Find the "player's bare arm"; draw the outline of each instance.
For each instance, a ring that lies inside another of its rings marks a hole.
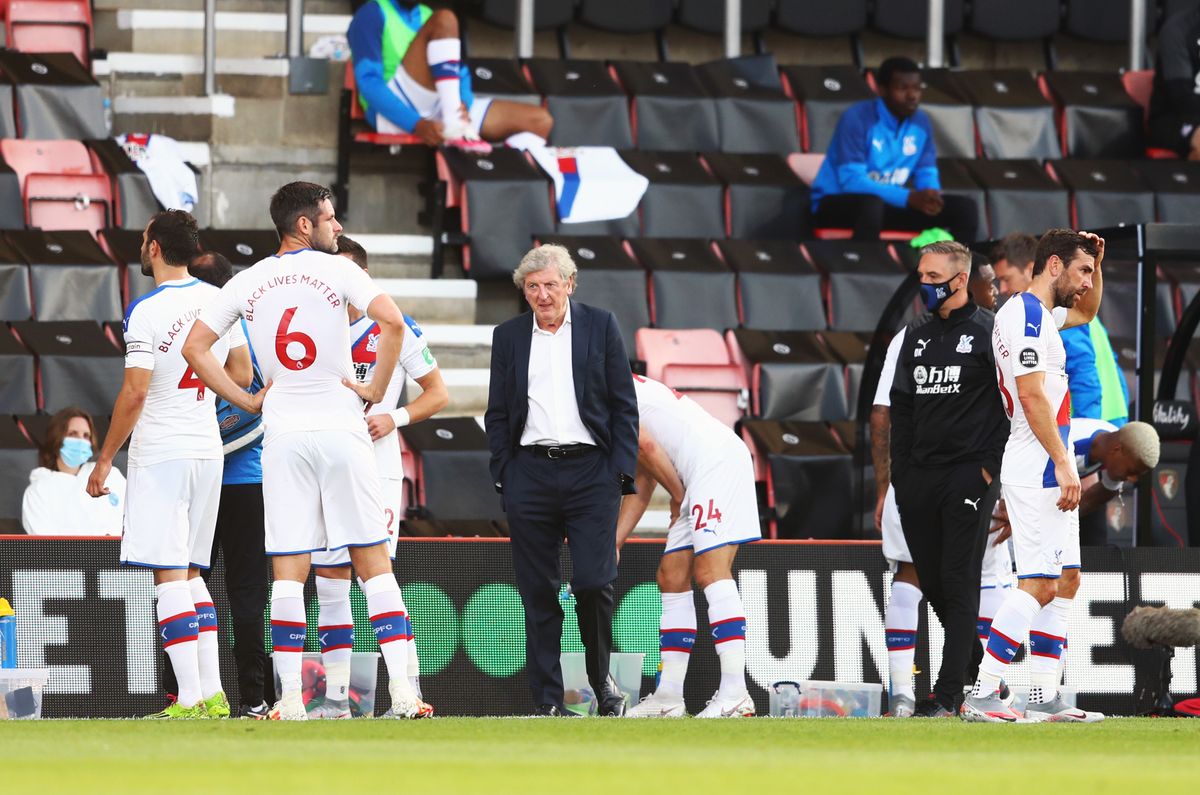
[[[1086,325],[1096,316],[1102,299],[1103,289],[1102,270],[1101,266],[1105,251],[1105,240],[1094,233],[1080,232],[1081,235],[1094,241],[1097,247],[1097,253],[1094,260],[1093,270],[1091,274],[1092,282],[1092,288],[1078,298],[1074,306],[1069,309],[1064,328]]]
[[[198,319],[193,325],[182,351],[183,356],[198,378],[223,399],[245,411],[253,413],[260,413],[264,399],[271,386],[270,381],[260,391],[253,395],[249,394],[233,380],[213,354],[211,349],[220,337],[202,320]]]
[[[1056,480],[1060,485],[1060,498],[1056,505],[1064,512],[1072,510],[1078,506],[1080,497],[1080,482],[1072,461],[1055,425],[1054,414],[1044,392],[1045,373],[1035,372],[1016,377],[1018,396],[1029,425],[1041,445],[1054,463]]]
[[[638,444],[639,465],[644,466],[654,479],[666,489],[671,498],[673,504],[681,504],[685,494],[685,487],[674,466],[662,448],[650,433],[644,428],[640,428]]]
[[[100,497],[110,493],[105,483],[111,471],[114,457],[128,439],[142,412],[151,380],[152,371],[141,367],[127,367],[124,372],[123,383],[114,404],[111,422],[95,466],[89,478],[86,490],[91,497]]]
[[[649,506],[656,482],[654,476],[639,462],[635,475],[635,485],[637,490],[635,494],[627,495],[623,498],[617,519],[616,545],[619,550],[633,531]]]
[[[404,407],[408,416],[408,423],[413,424],[432,417],[448,405],[449,393],[438,367],[415,381],[423,391],[418,397]],[[367,418],[368,430],[372,440],[376,441],[390,433],[398,426],[391,411],[383,414],[371,415]]]
[[[249,345],[243,345],[229,350],[224,369],[232,381],[243,389],[249,388],[253,379],[253,367]]]
[[[890,410],[888,406],[874,405],[871,411],[870,419],[871,454],[875,477],[877,495],[874,518],[876,531],[882,533],[882,513],[886,495],[890,482]]]
[[[380,333],[377,344],[376,365],[370,384],[360,384],[349,379],[343,379],[342,384],[356,393],[367,404],[378,404],[383,398],[398,361],[406,328],[402,312],[391,297],[382,294],[375,297],[367,308],[367,316],[379,325]]]
[[[1110,491],[1097,478],[1096,481],[1083,490],[1079,505],[1079,511],[1081,518],[1102,509],[1118,492]]]

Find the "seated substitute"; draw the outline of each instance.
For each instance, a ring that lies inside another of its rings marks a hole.
[[[1192,7],[1177,12],[1166,19],[1160,29],[1153,87],[1148,116],[1148,138],[1151,145],[1168,149],[1189,160],[1200,160],[1200,94],[1196,91],[1200,82],[1200,7]]]
[[[856,240],[877,240],[882,229],[919,231],[938,226],[947,229],[956,240],[970,242],[976,239],[978,214],[975,203],[969,197],[942,195],[930,118],[919,107],[922,95],[921,73],[916,63],[906,58],[893,57],[884,61],[878,71],[879,98],[856,103],[846,110],[839,121],[825,159],[812,186],[812,208],[816,227],[852,227]]]
[[[72,407],[57,412],[51,419],[38,455],[38,465],[30,474],[30,483],[24,492],[22,504],[22,526],[28,535],[121,536],[124,509],[125,479],[117,469],[111,469],[105,484],[110,492],[103,500],[94,500],[86,493],[86,485],[94,465],[93,458],[94,424],[89,414],[81,409]]]
[[[500,100],[476,99],[471,90],[469,71],[462,63],[458,18],[448,9],[431,10],[428,6],[403,0],[373,0],[362,5],[354,15],[347,34],[352,54],[356,84],[367,119],[379,133],[413,133],[430,147],[456,141],[501,141],[516,133],[529,132],[548,139],[553,122],[548,112],[540,106]]]

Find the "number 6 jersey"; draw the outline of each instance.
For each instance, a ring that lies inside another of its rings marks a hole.
[[[203,308],[218,292],[217,288],[190,277],[165,282],[129,304],[124,317],[125,367],[152,370],[145,405],[133,431],[129,452],[130,466],[146,466],[170,460],[187,459],[221,459],[224,455],[214,407],[215,396],[197,377],[182,357],[182,347],[195,320]],[[213,354],[223,364],[230,350],[247,344],[238,325],[213,346]]]
[[[347,258],[306,248],[266,258],[232,278],[202,313],[200,320],[219,335],[234,326],[239,317],[243,317],[264,378],[273,384],[263,404],[264,445],[279,434],[292,431],[345,430],[365,432],[363,405],[358,396],[341,382],[355,379],[351,358],[351,339],[346,317],[347,302],[365,312],[371,301],[383,293],[367,274]]]

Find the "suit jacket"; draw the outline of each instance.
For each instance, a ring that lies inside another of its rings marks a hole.
[[[613,313],[571,300],[572,361],[576,399],[581,419],[601,449],[608,453],[614,478],[623,476],[627,493],[632,493],[631,485],[637,459],[639,420],[637,401],[625,347]],[[504,470],[520,444],[528,413],[528,371],[534,319],[532,313],[523,313],[495,327],[493,334],[489,396],[485,424],[491,454],[490,470],[498,491],[502,491]]]

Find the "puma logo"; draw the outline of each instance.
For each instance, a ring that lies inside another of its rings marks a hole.
[[[978,504],[981,498],[977,498],[974,502],[964,497],[964,503],[968,505],[974,509],[974,510],[978,511]]]
[[[1033,330],[1034,335],[1040,335],[1040,324],[1036,324],[1029,322],[1026,323],[1027,328],[1029,328]]]
[[[926,339],[919,339],[917,343],[919,347],[914,351],[914,358],[921,357],[926,347],[930,340]]]

